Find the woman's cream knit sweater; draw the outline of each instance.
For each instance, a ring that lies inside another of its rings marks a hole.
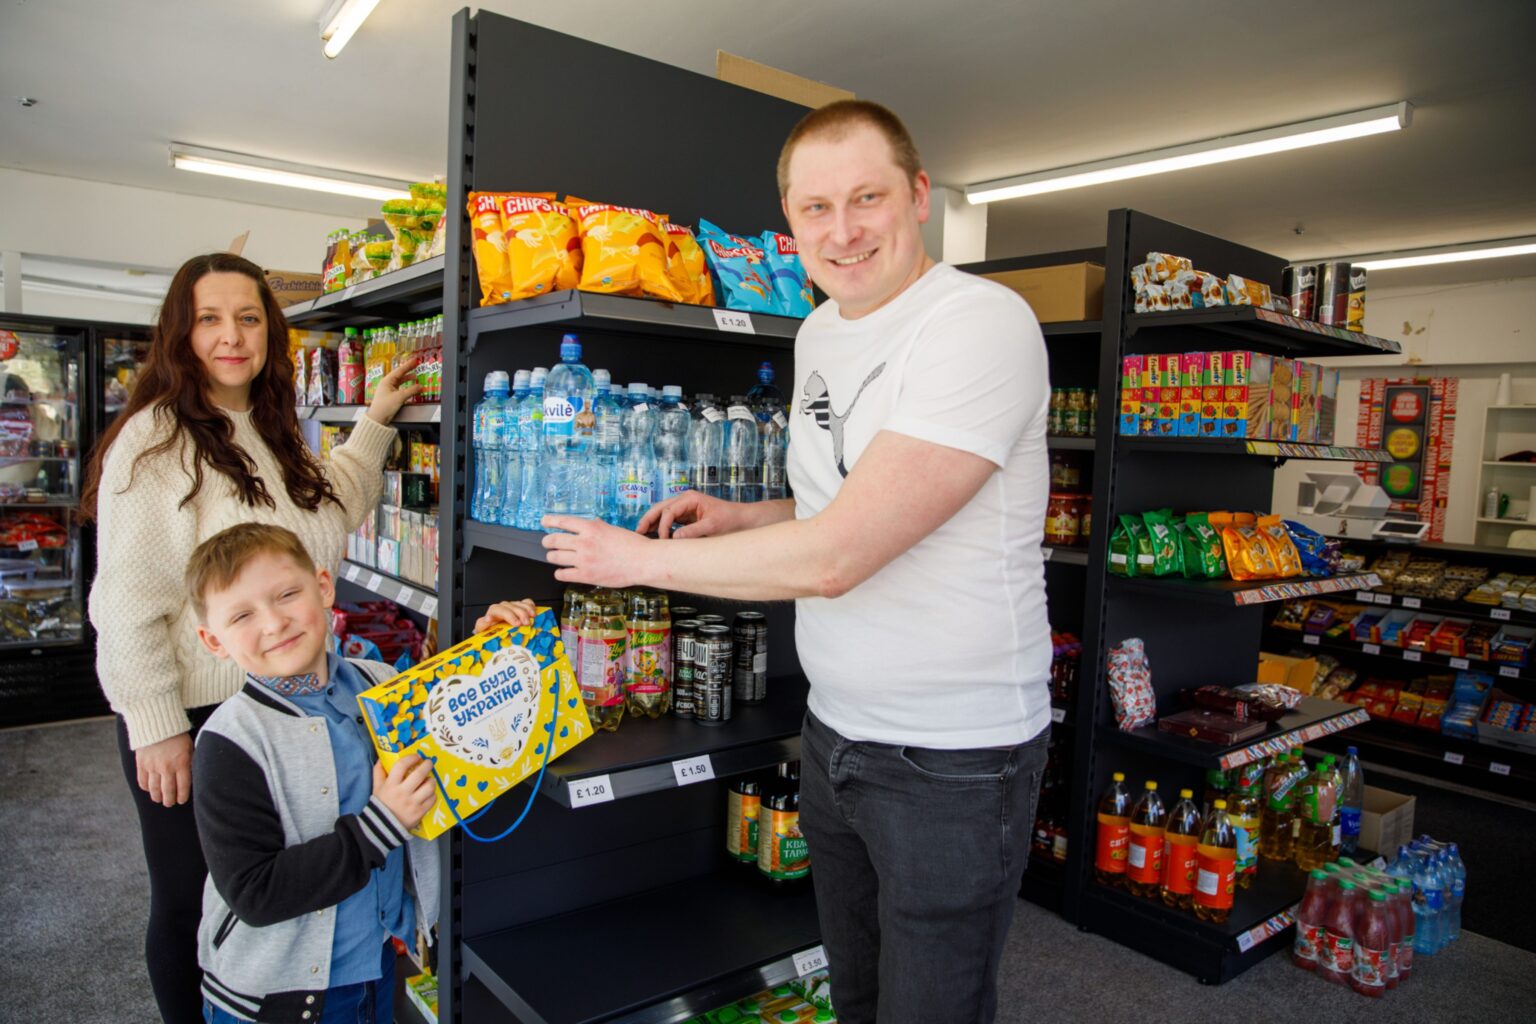
[[[205,466],[202,490],[186,507],[177,507],[191,488],[192,442],[134,464],[138,455],[168,435],[170,426],[145,409],[126,422],[104,461],[98,499],[98,572],[89,596],[89,616],[98,634],[97,674],[110,705],[124,718],[134,750],[190,730],[186,709],[219,703],[239,690],[243,673],[232,660],[218,660],[204,649],[196,634],[197,622],[184,585],[184,573],[193,550],[201,541],[239,522],[260,522],[285,526],[300,537],[317,565],[335,574],[347,537],[374,508],[382,490],[382,465],[397,432],[363,416],[346,444],[334,450],[323,468],[343,507],[324,501],[314,513],[295,506],[287,494],[279,464],[255,428],[249,413],[225,411],[234,424],[234,442],[250,455],[277,508],[243,505],[227,477]]]

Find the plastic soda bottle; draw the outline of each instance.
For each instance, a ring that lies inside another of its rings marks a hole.
[[[1413,882],[1415,890],[1414,907],[1417,918],[1415,925],[1415,954],[1420,955],[1432,955],[1440,949],[1439,938],[1443,905],[1443,886],[1441,877],[1432,859],[1427,855],[1419,857],[1414,867]]]
[[[1385,992],[1390,967],[1391,927],[1385,891],[1377,890],[1368,893],[1359,931],[1356,937],[1351,985],[1357,992],[1370,997],[1381,997]]]
[[[596,392],[593,402],[594,423],[592,459],[597,491],[596,504],[598,517],[611,524],[614,520],[614,472],[623,448],[621,420],[623,409],[622,403],[612,393],[610,372],[605,369],[595,369],[593,373]]]
[[[1133,806],[1129,820],[1126,876],[1126,887],[1132,894],[1146,898],[1156,898],[1160,890],[1163,870],[1164,827],[1167,815],[1155,781],[1146,781],[1144,792]]]
[[[1229,816],[1237,836],[1237,881],[1240,888],[1248,889],[1256,876],[1258,867],[1261,820],[1261,801],[1258,781],[1250,776],[1243,776],[1239,781],[1237,792],[1231,803]]]
[[[1310,874],[1304,897],[1297,911],[1296,932],[1292,953],[1293,963],[1307,971],[1315,971],[1318,965],[1319,951],[1325,929],[1328,906],[1328,874],[1321,869],[1314,869]]]
[[[1274,860],[1289,860],[1291,852],[1290,836],[1292,802],[1289,755],[1277,755],[1266,770],[1263,779],[1264,802],[1261,811],[1261,828],[1260,853],[1264,858]]]
[[[643,383],[631,383],[629,390],[630,402],[624,413],[622,424],[624,446],[615,471],[615,525],[628,530],[634,530],[653,503],[653,488],[655,480],[655,456],[653,440],[655,418]]]
[[[577,652],[577,641],[580,625],[583,617],[585,604],[590,588],[580,585],[572,585],[567,587],[563,593],[560,620],[560,629],[562,644],[566,647],[568,655],[574,658]]]
[[[726,434],[723,470],[723,497],[727,500],[740,503],[750,503],[762,500],[761,478],[762,472],[762,447],[758,424],[744,396],[733,396],[727,413],[728,429]]]
[[[1323,943],[1320,948],[1317,972],[1324,979],[1336,984],[1348,985],[1353,972],[1357,889],[1354,882],[1346,879],[1337,883],[1337,894],[1330,906],[1325,925]]]
[[[1205,786],[1201,808],[1202,817],[1208,817],[1217,799],[1230,799],[1230,780],[1226,771],[1219,769],[1212,769],[1206,772]]]
[[[502,497],[504,462],[502,444],[505,432],[506,400],[509,393],[509,381],[505,371],[492,371],[486,375],[484,385],[485,395],[475,408],[472,432],[472,443],[476,473],[476,484],[472,497],[471,518],[481,522],[497,523]]]
[[[1331,851],[1331,838],[1335,804],[1333,777],[1328,762],[1320,762],[1302,785],[1299,794],[1301,799],[1294,818],[1296,825],[1293,836],[1293,855],[1298,868],[1308,871],[1332,860]]]
[[[656,466],[656,478],[653,488],[655,500],[660,502],[676,496],[690,489],[689,468],[687,446],[690,421],[689,413],[681,404],[682,391],[678,385],[665,385],[663,391],[661,405],[657,414],[654,447]]]
[[[624,713],[624,678],[627,637],[622,596],[617,590],[595,588],[587,594],[579,627],[576,667],[578,685],[594,731],[611,731],[617,730]]]
[[[1095,864],[1095,876],[1102,885],[1118,886],[1123,882],[1127,866],[1129,835],[1130,794],[1124,784],[1124,773],[1115,771],[1112,776],[1112,783],[1100,801],[1097,814],[1098,825]]]
[[[1350,746],[1347,751],[1347,760],[1343,774],[1339,800],[1341,833],[1340,848],[1343,853],[1353,855],[1358,848],[1361,818],[1363,807],[1364,776],[1359,761],[1356,747]]]
[[[1197,870],[1195,890],[1193,898],[1195,915],[1203,920],[1219,923],[1226,921],[1234,901],[1237,848],[1236,835],[1226,811],[1227,803],[1224,799],[1217,799],[1210,814],[1205,821],[1197,853]]]
[[[722,469],[726,420],[726,413],[718,407],[715,396],[708,394],[698,394],[694,402],[693,419],[690,424],[687,447],[689,459],[689,479],[695,489],[706,495],[717,497],[722,495]]]
[[[1192,903],[1198,867],[1198,847],[1202,830],[1202,820],[1191,789],[1180,789],[1180,799],[1173,807],[1167,819],[1164,836],[1164,870],[1161,893],[1164,904],[1188,909]]]
[[[514,373],[512,393],[507,402],[503,424],[502,454],[504,466],[502,477],[502,497],[496,521],[502,525],[511,526],[515,524],[520,505],[522,492],[522,471],[525,460],[521,444],[519,421],[521,405],[527,398],[529,391],[530,374],[528,370],[519,370]]]

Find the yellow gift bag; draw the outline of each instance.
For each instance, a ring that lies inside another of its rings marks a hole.
[[[517,628],[502,626],[479,634],[360,694],[358,701],[385,770],[410,751],[433,762],[438,791],[437,802],[413,832],[429,840],[480,811],[493,800],[593,734],[553,611],[540,607],[532,624]]]

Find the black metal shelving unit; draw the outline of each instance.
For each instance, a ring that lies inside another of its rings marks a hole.
[[[750,334],[707,309],[626,297],[567,292],[481,309],[463,211],[469,190],[538,189],[599,196],[663,211],[685,224],[703,216],[742,231],[783,224],[773,174],[779,144],[805,110],[775,98],[487,12],[463,10],[453,20],[447,251],[440,281],[445,325],[439,603],[441,644],[460,639],[488,603],[517,595],[557,605],[561,589],[544,557],[541,534],[467,521],[466,490],[470,411],[481,396],[485,372],[552,363],[563,332],[579,333],[587,365],[608,367],[615,381],[644,380],[727,394],[747,387],[765,357],[790,378],[796,320],[753,314]],[[769,699],[716,728],[673,718],[624,721],[617,732],[599,734],[551,765],[538,795],[526,784],[495,803],[474,830],[496,834],[534,797],[524,828],[492,846],[476,843],[455,829],[445,837],[439,946],[440,1015],[443,1022],[554,1024],[623,1020],[670,1024],[795,976],[793,956],[820,941],[811,889],[779,895],[726,862],[721,826],[727,777],[797,757],[806,686],[793,650],[793,609],[770,606]],[[659,132],[647,120],[614,114],[614,82],[623,82],[627,105],[693,111],[696,128]],[[530,107],[516,99],[527,80],[567,80],[561,103]],[[691,142],[710,151],[709,161],[678,164],[678,144]],[[605,960],[599,976],[584,981],[577,971],[596,954]],[[689,600],[710,611],[719,603]]]
[[[1094,465],[1094,518],[1086,577],[1085,659],[1075,717],[1080,735],[1073,774],[1072,847],[1084,854],[1069,857],[1064,914],[1084,929],[1098,932],[1212,983],[1227,981],[1286,942],[1289,910],[1301,897],[1305,879],[1296,870],[1264,863],[1252,888],[1241,892],[1226,924],[1216,925],[1093,882],[1092,857],[1096,801],[1116,769],[1134,781],[1157,778],[1165,789],[1188,786],[1198,791],[1204,769],[1235,766],[1293,743],[1310,741],[1364,720],[1361,709],[1333,702],[1308,700],[1264,735],[1226,749],[1147,729],[1122,734],[1115,728],[1105,678],[1107,650],[1132,636],[1145,640],[1160,714],[1177,710],[1179,689],[1207,683],[1229,684],[1252,679],[1263,632],[1266,606],[1292,597],[1369,590],[1380,581],[1366,572],[1342,578],[1239,582],[1111,577],[1105,574],[1107,539],[1117,515],[1164,507],[1187,509],[1264,509],[1270,505],[1273,467],[1280,458],[1358,458],[1315,446],[1121,437],[1115,434],[1121,361],[1124,355],[1219,349],[1255,350],[1304,357],[1396,351],[1396,343],[1310,324],[1264,310],[1242,307],[1132,315],[1129,268],[1151,251],[1178,253],[1204,270],[1278,284],[1284,260],[1137,212],[1116,209],[1108,217],[1105,293],[1097,381],[1099,405]]]
[[[393,323],[440,311],[446,254],[413,265],[286,308],[284,314],[290,325],[297,328],[327,330],[348,326],[365,327]]]

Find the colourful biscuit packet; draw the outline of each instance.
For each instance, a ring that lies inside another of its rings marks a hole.
[[[698,227],[699,241],[704,250],[714,286],[716,302],[730,309],[757,313],[778,314],[780,307],[767,276],[771,271],[763,248],[755,242],[739,236],[729,234],[707,220],[700,219]]]
[[[797,241],[791,236],[769,230],[762,233],[761,242],[770,272],[770,280],[783,315],[803,319],[814,309],[814,295],[812,287],[798,254]]]

